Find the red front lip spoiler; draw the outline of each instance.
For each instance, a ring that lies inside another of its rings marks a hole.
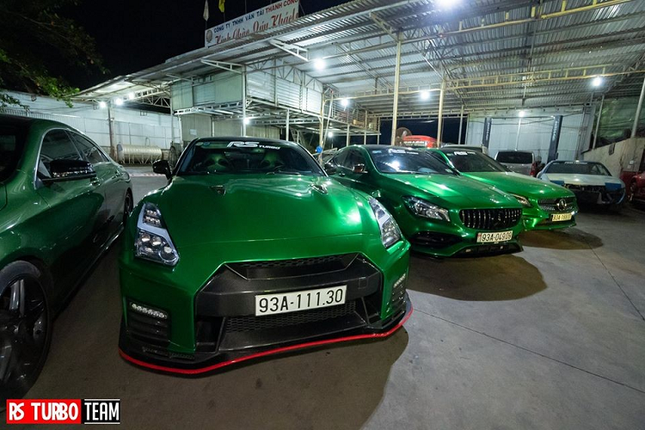
[[[136,365],[159,371],[188,375],[194,375],[213,371],[224,367],[230,365],[250,360],[275,354],[297,350],[312,347],[357,340],[381,338],[388,337],[398,330],[409,319],[413,312],[413,308],[410,305],[410,310],[398,324],[386,332],[381,333],[365,334],[349,336],[319,341],[315,341],[298,344],[285,347],[281,347],[252,354],[228,361],[218,363],[201,368],[193,369],[185,369],[162,366],[145,362],[129,356],[119,348],[119,353],[122,358]]]

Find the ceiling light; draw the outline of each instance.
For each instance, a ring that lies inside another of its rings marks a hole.
[[[454,6],[461,2],[459,1],[461,0],[435,0],[435,1],[440,7],[445,8],[449,8]]]
[[[243,119],[244,126],[245,125],[249,125],[251,121],[251,120],[252,119],[247,117]]]
[[[420,93],[420,96],[421,100],[429,100],[430,98],[430,91],[425,90]]]
[[[122,106],[123,104],[123,99],[119,98],[115,98],[117,99],[114,99],[114,102],[116,106]]]
[[[327,134],[328,139],[329,138],[333,138],[334,137],[334,133],[331,131],[330,130]]]
[[[597,87],[601,86],[603,82],[603,78],[599,76],[596,76],[592,81],[592,85],[593,87]]]
[[[520,110],[518,113],[518,115],[521,119],[522,118],[526,116],[526,112],[524,110]]]
[[[107,108],[107,103],[104,101],[99,101],[98,105],[100,109],[104,109]]]
[[[322,70],[326,68],[326,64],[325,60],[321,58],[318,58],[313,61],[315,69],[320,70]]]
[[[341,101],[340,102],[343,107],[347,107],[349,104],[349,100],[347,99],[341,99]]]
[[[130,100],[134,100],[135,96],[134,92],[130,92],[129,94],[128,92],[128,99]]]

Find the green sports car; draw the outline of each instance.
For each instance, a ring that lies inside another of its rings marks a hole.
[[[523,205],[522,223],[526,231],[538,229],[547,230],[557,229],[575,226],[575,217],[578,211],[577,201],[574,193],[563,187],[527,176],[511,172],[495,160],[479,152],[457,148],[444,148],[430,150],[433,155],[457,170],[463,175],[482,182],[513,195]]]
[[[132,208],[132,195],[128,173],[111,159],[92,141],[67,125],[52,121],[0,115],[0,408],[4,407],[3,399],[22,397],[35,381],[45,361],[51,339],[53,317],[62,307],[81,279],[121,232],[123,224]]]
[[[409,243],[402,237],[394,219],[377,200],[330,179],[307,151],[297,144],[277,140],[217,137],[197,139],[187,146],[172,174],[166,161],[156,162],[153,170],[168,175],[169,185],[146,196],[135,209],[126,230],[124,250],[120,260],[120,276],[124,315],[119,345],[122,358],[139,365],[162,371],[189,374],[208,372],[229,364],[284,351],[341,341],[387,336],[399,328],[411,310],[405,289],[409,258]]]
[[[424,149],[417,150],[380,145],[358,145],[342,149],[326,166],[327,172],[347,186],[366,192],[379,200],[393,215],[415,250],[438,257],[460,256],[465,257],[503,254],[522,251],[516,236],[521,232],[521,206],[517,200],[509,195],[461,175],[453,169],[433,157]]]

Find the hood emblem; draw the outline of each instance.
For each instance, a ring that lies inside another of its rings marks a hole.
[[[316,191],[317,191],[322,194],[328,194],[328,192],[327,187],[323,184],[311,184],[311,188]]]
[[[215,186],[211,186],[211,189],[217,193],[219,195],[225,195],[226,191],[226,188],[222,185],[217,185]]]
[[[566,210],[568,205],[566,201],[563,199],[558,199],[555,204],[556,208],[560,211],[564,211]]]

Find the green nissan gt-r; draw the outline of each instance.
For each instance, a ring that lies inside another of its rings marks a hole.
[[[557,229],[575,226],[575,217],[578,211],[577,201],[574,193],[563,187],[527,176],[511,172],[495,160],[479,152],[457,148],[429,149],[433,155],[457,170],[463,175],[482,182],[513,195],[523,205],[522,223],[526,231],[538,229],[547,230]]]
[[[120,234],[124,222],[132,208],[132,194],[129,175],[122,166],[115,163],[92,141],[67,125],[55,121],[0,115],[0,409],[4,408],[4,399],[22,397],[35,381],[46,359],[52,336],[52,320],[87,272]]]
[[[229,364],[284,351],[341,341],[388,336],[401,326],[411,309],[405,288],[409,258],[409,243],[402,237],[394,219],[377,200],[330,179],[307,151],[297,144],[267,139],[218,137],[194,140],[185,150],[172,174],[166,161],[156,162],[153,170],[169,176],[169,185],[146,196],[136,207],[127,228],[119,267],[124,314],[119,345],[122,358],[139,365],[162,371],[189,374],[207,372]]]
[[[438,257],[460,256],[465,257],[503,254],[522,251],[516,236],[521,232],[521,206],[517,200],[509,195],[461,175],[453,169],[433,157],[423,149],[418,150],[380,145],[360,145],[343,148],[326,166],[327,172],[347,186],[366,192],[379,200],[392,214],[415,250]]]

